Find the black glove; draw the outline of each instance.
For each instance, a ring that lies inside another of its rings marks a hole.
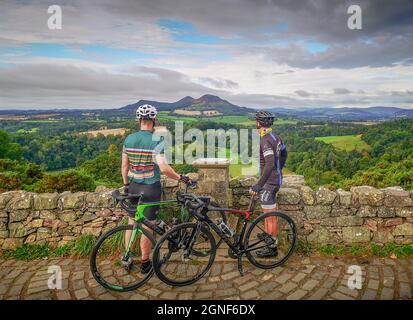
[[[255,186],[254,184],[251,188],[252,191],[258,193],[262,190],[262,186],[261,188],[257,183]]]
[[[180,175],[180,179],[178,179],[188,185],[191,184],[191,180],[188,176],[182,175]]]

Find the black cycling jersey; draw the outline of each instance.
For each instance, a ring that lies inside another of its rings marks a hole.
[[[271,132],[273,130],[268,129],[265,133],[261,135],[260,144],[260,179],[256,184],[262,188],[265,184],[281,186],[282,182],[282,169],[284,165],[287,158],[287,150],[285,145],[280,138]]]

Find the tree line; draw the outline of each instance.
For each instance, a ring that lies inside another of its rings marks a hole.
[[[413,190],[413,119],[402,119],[371,126],[365,126],[348,123],[309,123],[300,122],[295,125],[276,125],[273,129],[283,140],[287,146],[289,154],[286,166],[292,172],[304,175],[307,182],[311,187],[325,185],[331,188],[349,188],[354,185],[371,185],[379,188],[394,185],[398,185]],[[83,125],[81,121],[74,132],[70,126],[64,132],[46,134],[41,124],[39,130],[33,132],[17,131],[23,128],[17,126],[15,132],[9,133],[0,130],[0,191],[22,189],[40,192],[92,190],[98,185],[117,186],[121,184],[120,167],[121,149],[125,136],[104,136],[90,137],[78,134],[77,130],[84,130]],[[315,140],[313,137],[335,135],[352,135],[362,133],[362,139],[372,147],[369,151],[354,151],[348,152],[336,149],[331,145]],[[216,128],[230,129],[238,126],[227,124],[220,124],[202,121],[196,125],[199,129]],[[190,165],[178,165],[174,167],[180,172],[184,173],[194,170]],[[131,129],[136,125],[132,120],[121,125]],[[194,124],[184,124],[184,130],[190,128]],[[169,126],[173,133],[173,126],[170,122]]]

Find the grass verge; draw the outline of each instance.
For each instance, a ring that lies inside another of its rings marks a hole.
[[[2,256],[8,259],[13,259],[27,261],[38,259],[42,259],[50,257],[77,257],[82,258],[89,256],[97,238],[92,235],[88,234],[82,236],[77,239],[66,244],[55,248],[50,247],[50,245],[46,243],[44,244],[25,244],[12,250],[3,250]]]
[[[323,256],[338,257],[349,256],[358,257],[362,256],[379,257],[394,257],[398,258],[413,257],[413,245],[409,244],[400,244],[390,243],[382,245],[374,244],[369,244],[365,245],[359,244],[354,244],[350,246],[329,244],[316,246],[305,241],[301,240],[297,243],[296,252],[301,255],[305,255],[318,254]]]

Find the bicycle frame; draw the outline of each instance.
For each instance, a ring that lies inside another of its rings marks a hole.
[[[195,212],[191,212],[197,219],[200,224],[206,224],[215,231],[218,235],[228,246],[235,254],[238,260],[238,268],[241,275],[243,275],[243,269],[241,259],[243,254],[251,251],[260,249],[266,247],[267,245],[256,247],[259,243],[266,241],[264,240],[260,240],[250,246],[248,249],[244,248],[243,244],[245,233],[247,229],[247,225],[251,218],[253,205],[255,204],[255,197],[252,197],[249,206],[247,210],[242,210],[226,208],[214,207],[203,207],[200,213]],[[237,239],[233,241],[226,235],[221,231],[217,224],[214,223],[208,216],[208,211],[223,211],[230,214],[238,214],[244,216],[244,221],[242,222],[242,226],[241,231],[237,233],[239,222],[239,220],[237,224],[236,231],[234,235]],[[194,240],[196,234],[200,229],[198,226],[192,233],[185,249],[186,251],[191,246]]]
[[[150,222],[144,215],[145,209],[151,207],[155,206],[159,206],[175,204],[179,202],[176,200],[168,200],[156,202],[142,202],[139,200],[136,211],[135,216],[135,220],[134,225],[130,239],[127,247],[126,254],[128,254],[135,240],[137,233],[143,234],[141,227],[142,224],[159,234],[162,235],[165,231],[157,226],[156,224]]]
[[[137,233],[141,235],[143,234],[141,226],[142,224],[155,232],[160,235],[164,234],[166,231],[160,228],[145,217],[144,213],[147,208],[155,206],[160,206],[176,204],[180,202],[177,200],[166,200],[154,202],[142,202],[140,197],[138,202],[135,214],[135,220],[132,232],[128,245],[125,255],[125,257],[128,256],[136,237]]]
[[[266,247],[267,246],[257,247],[255,246],[265,240],[261,240],[255,243],[248,249],[243,248],[242,244],[246,230],[247,230],[247,225],[251,218],[252,213],[253,215],[252,209],[256,199],[252,197],[249,205],[247,210],[240,210],[227,208],[211,207],[206,207],[202,209],[200,214],[193,212],[196,217],[201,223],[205,223],[215,231],[221,239],[225,241],[228,246],[236,255],[241,256],[247,252],[259,249]],[[238,234],[239,224],[238,220],[234,236],[238,238],[236,241],[231,241],[221,230],[208,216],[208,211],[223,211],[230,214],[238,214],[245,217],[242,223],[241,231]]]

